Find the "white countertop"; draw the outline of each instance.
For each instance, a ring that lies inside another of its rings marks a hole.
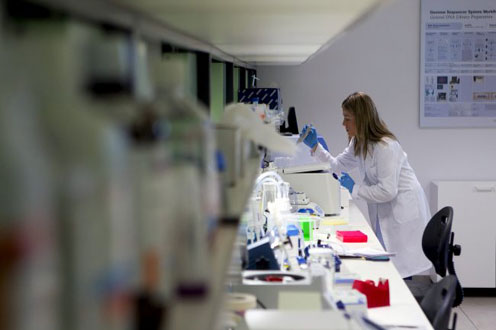
[[[428,329],[432,329],[431,325],[405,283],[391,261],[370,261],[359,259],[342,259],[343,265],[348,271],[358,274],[362,280],[372,280],[377,284],[379,278],[385,278],[389,280],[390,294],[390,306],[384,307],[368,308],[368,317],[374,321],[382,325],[416,325],[422,328]],[[319,232],[324,233],[341,229],[350,230],[360,230],[368,236],[368,243],[341,243],[348,249],[367,247],[384,250],[378,240],[365,218],[356,205],[350,200],[349,207],[345,208],[339,217],[349,221],[348,225],[336,226],[320,226]],[[318,234],[321,237],[326,237],[327,235]],[[333,217],[326,217],[326,219],[333,219]],[[330,230],[329,227],[335,227]]]
[[[372,280],[377,284],[380,278],[389,279],[390,297],[390,306],[371,308],[367,308],[367,317],[371,320],[388,329],[421,329],[432,330],[433,328],[393,264],[392,261],[370,261],[363,259],[342,259],[342,272],[355,274],[360,280]],[[308,310],[288,309],[284,306],[283,309],[248,310],[245,315],[249,324],[245,329],[275,329],[272,325],[277,324],[280,329],[358,329],[357,324],[353,326],[345,320],[344,315],[334,310]],[[377,250],[384,251],[378,240],[364,216],[356,205],[351,200],[349,206],[345,207],[339,216],[324,218],[318,230],[314,232],[314,240],[321,239],[323,243],[339,244],[347,250],[357,249],[366,247]],[[364,243],[344,243],[337,240],[335,236],[336,230],[360,230],[368,236],[368,241]],[[345,225],[330,225],[331,222],[345,222]],[[292,320],[300,318],[307,320],[302,323]],[[325,321],[333,318],[333,322]],[[297,326],[301,323],[305,326]],[[333,291],[329,291],[331,295]]]

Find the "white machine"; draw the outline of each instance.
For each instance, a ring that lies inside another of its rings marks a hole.
[[[329,164],[320,162],[310,155],[310,149],[302,143],[297,144],[297,151],[294,157],[276,157],[274,161],[279,173],[284,181],[288,182],[295,192],[304,192],[309,199],[319,205],[323,210],[326,215],[339,215],[341,210],[341,196],[340,183],[333,176],[329,169]],[[295,145],[299,135],[293,135],[286,138],[294,141]]]
[[[311,276],[309,272],[301,271],[275,271],[255,270],[253,271],[244,271],[242,275],[243,279],[241,284],[234,284],[231,288],[233,292],[249,293],[254,295],[269,309],[288,309],[287,305],[289,301],[296,301],[294,304],[298,305],[298,309],[329,310],[333,308],[327,298],[323,293],[328,291],[327,277],[323,276]]]
[[[331,215],[339,215],[341,210],[341,199],[340,184],[332,175],[329,171],[309,172],[284,173],[284,169],[280,176],[284,179],[283,180],[288,182],[295,191],[303,191],[310,200],[320,206],[324,212],[326,216]]]

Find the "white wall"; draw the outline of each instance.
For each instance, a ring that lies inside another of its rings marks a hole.
[[[326,50],[318,54],[308,62],[298,66],[259,67],[257,71],[260,78],[259,87],[276,86],[281,88],[284,107],[295,106],[300,128],[306,123],[312,123],[317,127],[318,133],[324,136],[334,154],[341,151],[346,145],[347,139],[342,124],[341,102],[346,96],[355,91],[363,91],[371,95],[377,106],[382,118],[397,137],[408,155],[409,160],[429,198],[431,189],[430,182],[434,180],[496,180],[496,129],[456,129],[452,128],[436,129],[419,128],[419,61],[420,39],[419,33],[420,0],[397,0],[373,13],[364,21],[335,42]]]

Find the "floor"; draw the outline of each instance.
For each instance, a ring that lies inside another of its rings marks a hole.
[[[457,319],[456,330],[496,330],[496,297],[469,297],[465,296],[462,303],[459,307],[453,309],[453,312],[457,314]],[[406,281],[408,286],[413,293],[420,289],[420,291],[424,290],[425,283],[426,284],[432,283],[429,276],[414,276],[412,281]],[[449,325],[450,330],[452,327],[452,319]]]
[[[492,330],[496,329],[496,297],[465,297],[460,307],[453,309],[457,314],[457,321],[456,330]],[[450,327],[451,329],[451,322]]]

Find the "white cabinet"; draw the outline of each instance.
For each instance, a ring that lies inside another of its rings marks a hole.
[[[452,229],[455,234],[455,244],[460,244],[462,248],[461,256],[454,256],[455,269],[463,288],[496,288],[496,181],[436,181],[434,185],[434,193],[433,197],[438,199],[434,207],[438,210],[445,206],[453,206],[454,212],[453,225]]]

